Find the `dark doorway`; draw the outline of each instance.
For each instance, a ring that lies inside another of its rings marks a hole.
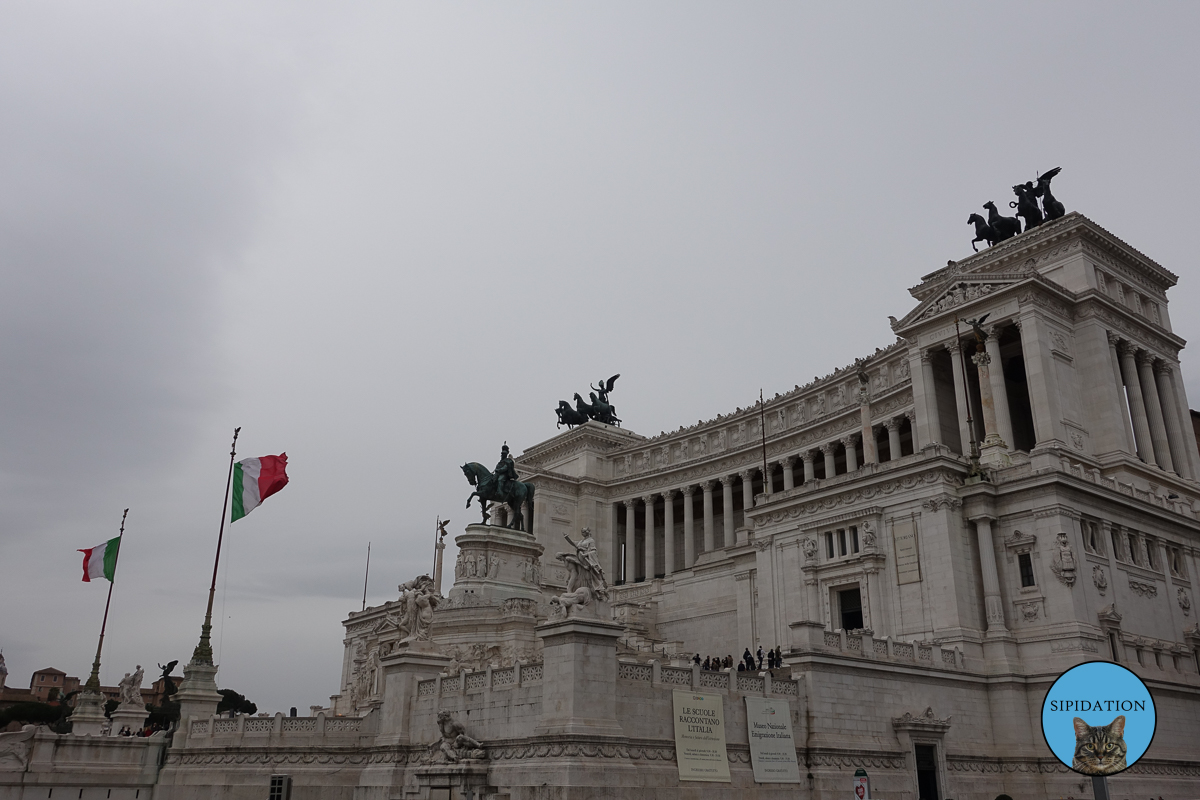
[[[915,754],[918,790],[918,800],[941,800],[937,783],[937,775],[936,752],[935,745],[919,745],[915,746]]]
[[[838,591],[838,603],[841,616],[841,629],[848,631],[860,629],[864,627],[861,596],[859,588]]]

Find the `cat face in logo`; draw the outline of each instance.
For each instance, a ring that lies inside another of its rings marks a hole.
[[[1125,769],[1127,748],[1123,738],[1125,715],[1119,715],[1107,726],[1090,726],[1083,720],[1077,717],[1073,719],[1076,736],[1076,744],[1072,767],[1079,772],[1092,775],[1106,775],[1115,773]]]

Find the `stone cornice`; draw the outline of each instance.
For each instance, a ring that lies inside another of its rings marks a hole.
[[[520,464],[530,465],[556,457],[560,457],[589,448],[601,451],[608,451],[645,441],[644,436],[622,428],[618,428],[593,421],[590,421],[583,425],[556,435],[549,439],[524,450],[516,462]]]
[[[1075,320],[1095,319],[1118,335],[1177,361],[1179,352],[1185,346],[1186,340],[1147,319],[1140,317],[1099,292],[1091,291],[1083,294],[1074,311]]]

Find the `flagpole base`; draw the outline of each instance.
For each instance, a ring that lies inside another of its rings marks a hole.
[[[72,734],[78,736],[99,736],[104,735],[104,730],[108,721],[104,713],[105,699],[99,692],[85,691],[77,695],[75,707],[69,718],[72,724]]]
[[[216,714],[218,705],[222,698],[218,692],[215,677],[218,667],[211,664],[191,662],[184,669],[184,678],[177,692],[172,696],[173,700],[179,703],[180,723],[180,731],[186,736],[190,729],[190,719],[208,719]]]

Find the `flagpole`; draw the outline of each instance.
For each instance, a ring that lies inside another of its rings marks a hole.
[[[233,441],[230,454],[230,458],[225,495],[223,506],[212,579],[208,599],[206,613],[199,642],[193,653],[192,663],[213,665],[213,657],[210,639],[212,610],[214,602],[224,524],[226,519],[237,440],[240,430],[240,426],[234,429]]]
[[[106,628],[107,619],[109,611],[113,586],[115,582],[116,567],[119,560],[120,545],[123,537],[124,525],[129,510],[127,507],[123,513],[118,540],[117,554],[114,558],[113,571],[113,577],[110,583],[96,654],[90,677],[85,684],[85,688],[92,691],[99,692],[100,688],[99,671],[101,659],[101,654]]]
[[[764,486],[764,494],[769,496],[771,492],[771,485],[773,482],[769,476],[767,464],[766,434],[765,417],[765,403],[763,397],[763,392],[760,387],[760,420]]]
[[[369,564],[371,548],[371,543],[369,540],[366,561],[366,567],[364,577],[364,586],[362,606],[362,610],[365,611],[365,605],[367,594],[367,588],[369,573]]]

